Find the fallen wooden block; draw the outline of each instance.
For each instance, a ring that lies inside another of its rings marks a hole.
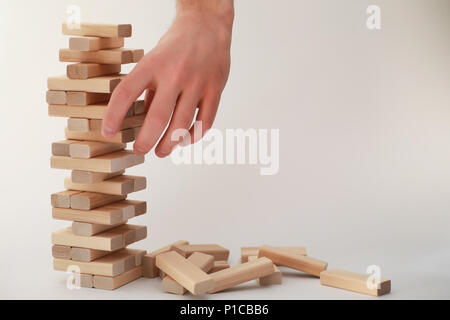
[[[116,135],[110,138],[105,138],[100,131],[89,131],[87,132],[71,131],[66,128],[65,133],[66,139],[71,140],[95,141],[99,142],[120,143],[126,143],[131,142],[136,139],[136,128],[132,128],[123,130],[116,133]]]
[[[241,250],[241,262],[243,263],[248,261],[248,257],[251,256],[258,256],[258,254],[260,247],[242,247]],[[305,256],[307,255],[306,248],[301,246],[293,246],[289,247],[274,247],[280,250],[284,250],[293,254],[296,254]]]
[[[74,209],[85,210],[90,210],[122,200],[125,200],[126,196],[119,195],[115,195],[93,192],[80,192],[73,194],[70,198],[70,208]]]
[[[113,75],[111,76],[104,76],[86,79],[71,79],[65,76],[53,77],[49,77],[47,81],[48,89],[51,90],[78,91],[94,92],[103,93],[112,93],[114,89],[126,75]]]
[[[107,180],[95,183],[89,184],[81,184],[73,183],[70,177],[66,177],[64,181],[64,185],[66,189],[84,191],[100,193],[114,195],[126,195],[130,193],[139,191],[145,189],[146,185],[146,177],[138,177],[132,176],[122,175]]]
[[[68,129],[72,131],[80,131],[84,132],[91,131],[101,131],[102,120],[98,119],[92,119],[72,118],[68,118]],[[120,125],[119,130],[123,130],[137,127],[141,127],[143,124],[145,119],[145,115],[135,115],[137,116],[132,116],[125,118]]]
[[[52,255],[54,258],[63,259],[71,259],[71,248],[70,246],[54,245],[52,247]]]
[[[190,244],[185,244],[183,245],[177,245],[172,248],[184,257],[188,257],[195,252],[199,252],[207,254],[213,256],[215,260],[224,260],[224,261],[228,260],[229,250],[218,245],[214,244],[198,244],[194,245]]]
[[[263,257],[238,265],[210,274],[210,275],[213,280],[213,287],[207,292],[214,293],[227,289],[248,281],[253,280],[270,275],[274,272],[273,264],[271,260]]]
[[[46,101],[48,104],[65,105],[67,102],[66,96],[66,92],[64,91],[60,91],[50,90],[46,92]]]
[[[105,256],[109,254],[111,254],[111,252],[102,250],[97,250],[93,249],[85,248],[72,247],[71,250],[70,256],[72,260],[77,261],[86,262],[90,262]]]
[[[75,140],[61,140],[63,141],[53,142],[52,145],[52,155],[57,156],[69,156],[70,152],[70,145],[74,143],[75,143],[79,142]]]
[[[284,250],[269,246],[264,246],[259,249],[258,257],[266,257],[273,261],[277,265],[285,266],[294,269],[319,277],[321,272],[327,268],[328,263],[326,262],[305,256],[290,253]]]
[[[263,277],[257,279],[257,283],[261,286],[266,286],[273,285],[282,284],[282,274],[278,267],[275,265],[273,265],[273,273]],[[247,261],[252,261],[258,259],[258,257],[256,256],[249,256]]]
[[[183,240],[179,240],[172,244],[171,244],[159,249],[145,255],[143,261],[143,276],[147,278],[153,278],[158,276],[159,272],[159,270],[156,265],[156,257],[160,254],[173,250],[173,247],[176,245],[188,244],[190,242]]]
[[[62,27],[62,32],[64,35],[79,36],[90,36],[94,37],[115,38],[122,38],[131,37],[132,33],[132,26],[129,24],[102,24],[84,23],[80,23],[78,29],[78,25],[71,28],[71,25],[63,22]]]
[[[368,283],[367,285],[368,280],[371,275],[367,274],[361,274],[344,270],[330,269],[320,273],[320,283],[323,285],[361,293],[374,296],[380,296],[391,292],[391,280],[381,279],[378,287],[373,288],[369,288]]]
[[[209,273],[213,273],[219,271],[229,268],[231,267],[227,261],[214,261],[214,263],[213,267],[209,272]]]
[[[118,226],[126,223],[127,221],[124,222],[117,225],[109,225],[95,224],[82,222],[78,222],[74,221],[73,223],[72,221],[72,231],[75,235],[86,236],[90,236],[98,234],[107,230],[109,230]]]
[[[120,74],[121,70],[121,64],[107,64],[85,63],[77,63],[73,64],[68,64],[66,70],[66,74],[69,79],[73,79],[84,80],[104,76],[115,75]]]
[[[48,105],[48,112],[49,116],[60,117],[72,118],[91,119],[97,119],[102,120],[105,114],[108,106],[105,102],[100,104],[91,105],[80,107],[82,106],[62,105]],[[142,113],[145,108],[145,104],[143,100],[139,100],[134,102],[126,114],[126,118],[130,117],[134,115],[139,115],[139,111]]]
[[[157,255],[156,260],[156,266],[193,294],[196,295],[208,292],[213,288],[214,284],[212,277],[176,252],[174,251],[170,251]]]
[[[87,159],[91,158],[105,154],[123,150],[127,147],[125,143],[112,143],[108,142],[88,141],[78,141],[69,145],[69,153],[70,157],[77,158],[82,158]]]
[[[68,49],[60,49],[59,54],[59,60],[62,62],[74,62],[87,63],[110,64],[126,64],[135,62],[139,62],[133,60],[138,59],[143,56],[143,50],[128,49],[121,48],[115,49],[92,51],[80,51]]]
[[[56,193],[55,193],[51,195],[51,203],[52,207],[61,208],[70,208],[71,206],[71,197],[80,193],[80,191],[71,190],[68,190]]]
[[[120,48],[124,46],[124,38],[119,37],[117,38],[93,37],[69,37],[69,47],[71,50],[86,51],[96,51],[106,49],[111,49]]]
[[[138,155],[129,150],[125,150],[103,155],[89,159],[85,159],[57,156],[51,156],[51,168],[60,169],[76,170],[97,172],[112,173],[143,163],[145,158],[141,155]]]
[[[74,170],[71,172],[71,176],[72,182],[77,183],[89,184],[97,182],[100,182],[121,175],[125,173],[125,170],[121,170],[116,172],[110,173],[94,172],[88,171]]]
[[[71,91],[67,92],[66,97],[67,105],[84,106],[96,104],[101,103],[108,102],[110,98],[110,94],[108,93],[83,92],[82,92]]]
[[[110,277],[94,275],[93,279],[94,285],[93,283],[94,288],[108,290],[113,290],[131,282],[138,279],[138,278],[142,277],[142,267],[138,266],[115,277]]]
[[[210,271],[214,264],[214,257],[210,255],[205,254],[198,252],[194,252],[187,260],[202,270],[207,273]],[[165,276],[162,281],[162,287],[165,292],[167,292],[176,294],[181,295],[186,294],[187,290],[173,279],[173,278],[169,276]]]

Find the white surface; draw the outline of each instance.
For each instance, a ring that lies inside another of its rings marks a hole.
[[[448,1],[374,1],[382,8],[382,31],[369,31],[365,26],[365,10],[372,1],[276,1],[237,0],[232,56],[232,70],[215,126],[219,128],[280,128],[280,173],[275,176],[260,176],[257,166],[175,166],[171,161],[148,157],[146,164],[132,169],[129,173],[147,175],[150,187],[132,198],[148,200],[150,214],[133,221],[149,226],[149,237],[133,247],[152,250],[179,239],[220,244],[231,249],[233,264],[239,260],[239,247],[265,243],[275,245],[306,245],[310,255],[328,261],[330,266],[363,273],[370,264],[380,265],[383,276],[392,280],[393,292],[383,298],[450,298],[450,252],[449,248],[450,168],[450,80],[450,22]],[[133,23],[134,37],[126,42],[129,47],[151,49],[169,25],[173,15],[173,1],[117,1],[8,1],[0,2],[0,60],[2,75],[0,79],[3,119],[0,128],[1,139],[0,298],[113,299],[142,299],[179,298],[161,292],[159,280],[142,279],[112,292],[90,290],[68,291],[65,286],[66,274],[52,271],[49,233],[69,223],[51,220],[50,193],[63,189],[64,172],[49,169],[50,142],[63,138],[64,119],[48,118],[45,100],[46,77],[64,73],[64,65],[58,62],[58,49],[68,45],[59,28],[68,4],[81,4],[84,20],[100,22]],[[244,299],[373,299],[361,295],[321,286],[317,280],[288,270],[283,285],[260,289],[251,284],[205,298]]]

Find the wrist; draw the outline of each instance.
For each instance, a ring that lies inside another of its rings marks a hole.
[[[196,19],[200,19],[204,21],[210,21],[215,23],[220,24],[231,32],[233,22],[234,18],[234,0],[177,0],[177,9],[176,18],[192,17]]]

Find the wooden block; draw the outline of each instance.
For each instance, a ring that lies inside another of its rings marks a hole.
[[[214,264],[214,257],[210,255],[205,254],[198,252],[194,252],[187,260],[189,261],[202,270],[207,273],[210,271]],[[169,276],[164,276],[162,282],[162,287],[165,292],[167,292],[181,295],[185,294],[187,290],[184,288],[171,277]]]
[[[52,242],[53,244],[93,249],[107,251],[114,251],[119,249],[123,247],[123,232],[121,233],[113,232],[114,229],[106,231],[97,235],[89,237],[84,236],[80,236],[73,234],[70,227],[52,233]]]
[[[69,156],[70,152],[70,147],[71,146],[69,145],[80,141],[72,140],[64,140],[60,141],[52,143],[52,155],[57,156]]]
[[[54,245],[52,247],[52,255],[54,258],[61,259],[71,259],[71,248],[70,246]]]
[[[331,270],[322,271],[320,274],[320,282],[322,285],[329,286],[342,289],[356,292],[373,296],[379,296],[390,293],[391,289],[391,280],[381,279],[378,288],[376,287],[372,289],[367,286],[367,281],[370,275],[368,274],[360,274],[358,273],[335,269],[329,269]]]
[[[89,210],[97,208],[106,205],[111,204],[117,201],[124,200],[127,196],[105,194],[101,193],[91,192],[79,192],[79,193],[72,195],[70,201],[71,202],[70,207],[73,209],[85,210]]]
[[[257,281],[260,286],[267,286],[271,285],[282,284],[282,274],[278,267],[275,264],[273,267],[273,273],[268,275],[264,277],[258,278]],[[247,261],[252,261],[258,259],[258,257],[256,256],[249,256]]]
[[[65,76],[53,77],[49,77],[47,81],[49,91],[50,90],[78,91],[94,92],[101,93],[112,93],[114,89],[126,75],[112,75],[110,76],[105,76],[97,77],[86,79],[71,79]]]
[[[66,23],[62,23],[62,32],[64,35],[79,36],[90,36],[94,37],[115,38],[131,37],[132,33],[132,26],[129,24],[102,24],[84,23],[80,23],[79,27],[78,29],[76,25],[75,28],[70,28],[71,26]]]
[[[117,225],[109,225],[95,224],[82,222],[78,222],[74,221],[73,223],[72,221],[72,231],[75,235],[86,236],[90,236],[98,234],[107,230],[109,230],[118,226],[126,223],[126,221]]]
[[[107,102],[109,101],[111,95],[108,93],[83,92],[81,92],[69,91],[66,96],[67,104],[68,105],[84,106]]]
[[[71,197],[80,193],[79,191],[71,190],[68,190],[56,193],[55,193],[51,195],[51,203],[52,207],[61,208],[70,208],[71,202]]]
[[[70,144],[69,149],[70,157],[77,158],[82,158],[86,159],[105,154],[115,152],[120,150],[124,150],[126,148],[126,144],[122,143],[115,143],[92,141],[83,141],[81,142],[80,141]]]
[[[142,176],[123,175],[122,177],[133,181],[133,192],[137,192],[146,189],[147,184],[146,179],[146,177]]]
[[[119,130],[123,130],[137,127],[141,127],[143,124],[145,119],[145,115],[135,115],[137,116],[133,116],[125,118],[122,122],[119,128]],[[94,131],[101,131],[102,121],[103,120],[95,119],[85,119],[88,123],[89,130]]]
[[[156,266],[193,294],[196,295],[208,292],[213,289],[214,283],[212,277],[207,274],[188,260],[183,257],[175,251],[171,251],[157,255],[156,260]]]
[[[214,261],[214,263],[213,267],[209,272],[209,273],[213,273],[219,271],[229,268],[230,266],[227,261]]]
[[[93,275],[87,274],[80,274],[80,287],[85,288],[93,288]]]
[[[48,104],[65,105],[67,102],[66,96],[66,92],[64,91],[58,91],[50,90],[46,92],[46,101]]]
[[[94,192],[113,195],[126,195],[134,191],[134,180],[130,179],[125,176],[119,176],[101,182],[90,184],[77,184],[72,182],[70,177],[66,177],[64,181],[64,185],[66,189],[83,191]]]
[[[68,49],[60,49],[59,54],[59,60],[62,62],[75,62],[86,63],[109,64],[124,64],[133,63],[133,50],[120,48],[118,49],[103,50],[93,51],[80,51]],[[140,55],[136,52],[136,56]]]
[[[86,51],[96,51],[104,49],[109,49],[120,48],[124,46],[124,38],[115,38],[93,37],[69,37],[69,47],[71,50]]]
[[[90,262],[105,256],[112,253],[110,251],[98,250],[91,249],[87,248],[82,248],[72,247],[71,250],[71,259],[75,261]]]
[[[68,119],[67,120],[67,129],[70,131],[87,132],[90,130],[89,125],[89,119],[77,118],[70,118]],[[103,120],[98,120],[101,121]]]
[[[190,244],[184,245],[178,245],[172,248],[184,257],[188,257],[195,252],[201,252],[206,254],[211,255],[217,260],[228,260],[229,250],[218,245],[214,244],[198,244],[194,245]]]
[[[73,79],[84,80],[103,76],[118,75],[121,71],[121,64],[107,64],[85,63],[76,63],[74,64],[68,64],[66,70],[66,74],[69,79]]]
[[[139,100],[131,107],[133,107],[134,115],[141,115],[146,113],[147,109],[144,100]]]
[[[105,138],[100,131],[89,131],[87,132],[71,131],[66,128],[65,135],[68,140],[72,140],[95,141],[99,142],[120,143],[125,143],[132,142],[136,137],[136,133],[134,128],[127,129],[120,131],[114,136],[110,138]]]
[[[132,61],[133,63],[137,63],[138,62],[143,58],[144,54],[144,50],[142,49],[131,49]]]
[[[270,275],[274,272],[273,264],[271,260],[267,258],[260,258],[238,265],[210,274],[213,279],[214,287],[207,292],[211,293],[215,293],[248,281],[256,279]]]
[[[71,174],[71,178],[73,183],[76,183],[89,184],[106,180],[121,175],[125,173],[125,170],[121,170],[116,172],[111,173],[93,172],[89,171],[73,170]]]
[[[137,267],[132,269],[116,277],[94,276],[94,287],[98,289],[113,290],[131,282],[141,277],[142,277],[142,266]]]
[[[105,114],[108,107],[106,103],[84,106],[60,105],[48,105],[48,112],[49,116],[60,117],[74,118],[93,119],[97,119],[102,120]],[[126,118],[133,116],[136,110],[142,109],[142,105],[145,103],[141,100],[137,100],[133,104],[126,115]]]
[[[158,255],[172,250],[174,246],[178,245],[187,244],[190,242],[183,240],[179,240],[172,244],[171,244],[159,249],[145,255],[143,259],[143,276],[149,278],[153,278],[158,276],[159,272],[159,270],[156,266],[156,258]]]
[[[258,256],[258,254],[260,247],[242,247],[241,250],[241,262],[243,263],[248,261],[248,257],[251,256]],[[284,250],[293,254],[296,254],[306,256],[307,254],[306,249],[305,247],[297,246],[293,246],[289,247],[274,247],[280,250]]]
[[[294,269],[320,277],[320,272],[326,270],[328,263],[323,261],[305,256],[290,253],[285,250],[281,250],[274,247],[268,246],[264,246],[259,249],[258,257],[266,257],[273,261],[277,265],[285,266]]]
[[[59,220],[65,220],[83,222],[99,224],[114,225],[119,224],[127,220],[124,216],[123,210],[119,208],[108,205],[91,210],[81,210],[62,208],[52,208],[52,218]]]
[[[97,172],[112,173],[140,164],[144,162],[144,156],[135,154],[131,151],[125,150],[103,155],[88,159],[83,159],[59,156],[51,156],[51,168],[60,169],[76,170]]]
[[[147,205],[146,201],[132,200],[125,200],[117,202],[114,204],[119,206],[122,205],[128,205],[133,207],[133,212],[134,210],[133,217],[142,215],[146,213],[147,211]]]

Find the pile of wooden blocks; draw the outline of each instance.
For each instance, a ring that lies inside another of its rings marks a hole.
[[[241,247],[241,264],[230,267],[227,261],[229,256],[229,250],[218,245],[212,244],[200,244],[192,245],[185,241],[179,241],[148,254],[143,257],[143,276],[149,278],[162,277],[162,287],[165,292],[182,295],[188,291],[195,295],[206,293],[215,293],[255,279],[260,286],[282,284],[282,274],[278,266],[288,267],[311,275],[319,278],[322,285],[330,286],[375,296],[379,296],[390,292],[391,286],[390,280],[381,279],[378,287],[368,287],[367,282],[369,275],[334,269],[327,271],[328,263],[308,256],[305,247],[275,247],[271,246],[253,247]]]
[[[125,248],[129,245],[147,237],[147,227],[127,223],[132,218],[146,213],[147,207],[146,202],[126,199],[129,194],[146,188],[146,177],[125,175],[125,169],[144,163],[144,157],[125,149],[127,143],[135,139],[144,120],[146,111],[144,101],[137,101],[132,104],[119,132],[113,138],[104,138],[101,133],[101,125],[111,93],[124,76],[121,72],[121,65],[138,62],[144,55],[144,50],[124,49],[124,38],[131,37],[132,30],[131,25],[112,25],[82,24],[77,28],[71,28],[66,24],[62,24],[62,34],[72,36],[69,40],[69,49],[61,49],[59,56],[61,62],[75,62],[68,65],[66,76],[48,78],[47,98],[49,116],[68,118],[65,134],[66,139],[52,144],[51,168],[71,170],[71,176],[64,180],[65,190],[51,195],[52,215],[54,219],[72,221],[72,226],[52,233],[54,270],[66,271],[70,267],[78,268],[81,275],[81,286],[85,287],[105,289],[115,289],[142,276],[142,258],[147,251]]]

